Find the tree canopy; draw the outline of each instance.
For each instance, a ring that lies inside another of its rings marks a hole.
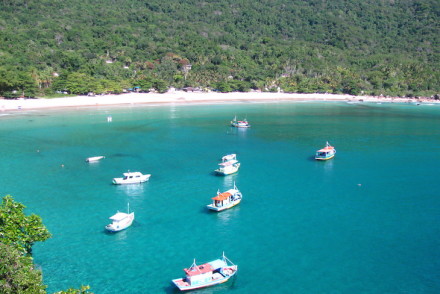
[[[47,286],[43,284],[41,271],[35,268],[31,254],[34,242],[46,240],[52,236],[44,225],[40,217],[34,214],[27,216],[24,213],[24,205],[15,201],[12,196],[8,195],[3,198],[0,209],[0,293],[9,294],[45,294]],[[55,293],[56,294],[80,294],[93,293],[88,291],[90,286],[83,286],[79,289],[73,288]]]
[[[8,195],[4,197],[0,206],[0,242],[11,246],[24,254],[31,254],[33,244],[38,241],[44,241],[52,236],[44,225],[43,225],[41,217],[34,214],[27,216],[25,215],[24,210],[25,206],[23,204],[14,201],[12,196]]]
[[[31,96],[63,90],[74,94],[121,92],[124,88],[136,87],[144,79],[155,80],[151,87],[163,92],[163,86],[216,88],[219,84],[223,91],[236,88],[239,82],[247,82],[239,87],[267,90],[279,87],[285,91],[399,95],[432,95],[440,92],[439,54],[440,22],[440,3],[436,0],[410,0],[388,1],[360,0],[270,0],[259,1],[241,0],[199,1],[160,0],[94,0],[18,0],[0,2],[0,96],[10,97]]]
[[[9,294],[20,294],[24,293],[33,294],[46,293],[45,289],[46,287],[42,282],[42,276],[41,271],[34,269],[33,259],[29,256],[23,256],[19,250],[12,246],[0,242],[0,293]]]

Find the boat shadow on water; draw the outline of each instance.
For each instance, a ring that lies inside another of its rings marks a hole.
[[[316,161],[315,156],[309,156],[308,158],[307,156],[307,161],[316,162],[317,160]]]

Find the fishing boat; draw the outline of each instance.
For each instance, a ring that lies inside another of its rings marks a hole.
[[[222,157],[221,163],[219,163],[219,168],[216,169],[215,172],[220,175],[227,175],[232,174],[238,171],[240,164],[236,158],[236,154],[229,154]]]
[[[238,121],[236,115],[231,122],[231,126],[233,127],[242,128],[249,128],[250,126],[250,125],[246,119],[242,120],[243,121]]]
[[[240,203],[242,199],[242,195],[234,183],[234,188],[230,189],[225,192],[221,193],[218,191],[216,196],[212,198],[213,202],[212,204],[207,205],[207,208],[214,211],[220,211],[225,210],[231,208]]]
[[[327,142],[326,141],[326,146],[323,148],[317,151],[315,157],[316,160],[328,160],[334,157],[336,153],[336,149]]]
[[[188,268],[184,270],[186,277],[172,280],[175,286],[179,288],[181,291],[190,290],[212,286],[226,282],[232,277],[236,274],[238,267],[231,262],[223,253],[222,258],[200,265],[197,265],[195,259],[192,265]]]
[[[84,161],[89,162],[96,162],[106,157],[104,156],[93,156],[95,157],[90,157],[86,158],[86,160]]]
[[[113,180],[113,184],[131,184],[140,183],[148,181],[151,175],[152,174],[145,174],[145,175],[139,172],[126,172],[128,173],[123,173],[123,177],[121,178],[114,178]]]
[[[105,229],[111,232],[115,232],[123,230],[131,226],[134,219],[134,212],[130,213],[129,210],[129,205],[128,203],[127,212],[128,213],[119,212],[119,211],[114,215],[109,218],[112,222],[113,223],[106,225]]]

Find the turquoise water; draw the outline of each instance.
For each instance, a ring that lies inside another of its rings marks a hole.
[[[26,212],[39,214],[54,237],[34,247],[34,260],[42,270],[50,293],[83,284],[89,285],[94,293],[176,293],[170,279],[182,277],[182,269],[191,265],[194,258],[203,263],[221,256],[223,251],[240,268],[237,277],[225,284],[202,290],[196,293],[395,293],[440,293],[440,106],[395,104],[298,103],[238,103],[227,105],[173,105],[65,110],[24,111],[10,115],[0,112],[0,195],[10,194],[27,206]],[[242,203],[233,209],[219,213],[210,213],[205,208],[217,191],[229,189],[235,182],[244,195]],[[137,216],[132,227],[116,234],[107,234],[104,229],[109,217],[118,210],[125,211],[128,202]],[[211,174],[222,155],[236,153],[242,165],[239,173],[224,178]],[[142,185],[114,186],[110,181],[127,170],[151,173],[150,181]],[[325,163],[313,160],[314,152],[324,146],[327,140],[337,148],[336,158]],[[228,123],[235,114],[250,121],[252,128],[245,130],[229,128]],[[87,165],[84,158],[105,154],[105,160]],[[106,117],[111,114],[114,122],[108,123]]]

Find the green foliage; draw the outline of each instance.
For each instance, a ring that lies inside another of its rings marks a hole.
[[[165,93],[168,89],[167,83],[163,80],[159,79],[155,79],[154,81],[153,79],[153,85],[154,89],[155,89],[160,93]]]
[[[34,97],[37,89],[36,83],[29,72],[17,70],[10,68],[8,69],[0,67],[0,96],[3,96],[7,98],[28,97]]]
[[[41,271],[35,269],[34,266],[32,257],[28,256],[23,256],[20,251],[12,246],[0,242],[0,293],[9,294],[37,294],[39,293],[44,294],[46,287],[42,282],[42,275]]]
[[[23,204],[14,201],[12,196],[8,195],[3,198],[0,207],[0,243],[9,245],[23,254],[31,254],[33,243],[39,241],[44,241],[52,236],[51,235],[42,222],[41,218],[34,214],[27,216],[24,213],[25,206]]]
[[[0,95],[9,97],[63,91],[69,87],[71,93],[119,93],[122,89],[134,87],[141,76],[164,81],[167,86],[215,87],[220,82],[224,91],[240,91],[255,87],[271,89],[280,87],[285,91],[349,93],[376,93],[401,95],[427,93],[435,94],[440,92],[440,47],[439,0],[412,0],[390,1],[359,0],[235,1],[230,0],[212,1],[150,0],[113,0],[110,6],[107,0],[88,1],[84,0],[70,1],[53,0],[27,1],[0,1]],[[345,68],[349,74],[342,75],[338,68]],[[82,77],[88,78],[80,83]]]
[[[53,294],[93,294],[93,292],[91,292],[87,291],[91,288],[88,286],[81,286],[81,288],[79,289],[70,288],[70,289],[64,291],[60,291]]]

